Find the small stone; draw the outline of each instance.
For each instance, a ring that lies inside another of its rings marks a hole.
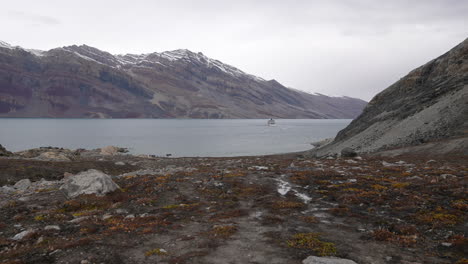
[[[41,236],[36,242],[36,244],[40,244],[44,242],[44,237]]]
[[[358,162],[354,160],[348,159],[350,160],[345,160],[347,163],[352,164],[357,164]]]
[[[112,218],[112,215],[110,214],[106,214],[104,215],[103,215],[102,219],[105,220]]]
[[[87,260],[83,260],[79,263],[82,264],[89,264],[91,263]]]
[[[127,219],[134,219],[135,217],[135,215],[133,214],[129,214],[131,215],[128,215],[124,218]]]
[[[456,178],[457,176],[450,174],[442,174],[439,176],[443,179],[452,178]]]
[[[117,208],[115,212],[118,214],[126,214],[129,212],[125,209],[123,209],[119,208],[118,210]]]
[[[114,164],[120,166],[126,165],[125,164],[125,163],[121,161],[119,161]]]
[[[31,199],[29,197],[25,196],[24,197],[20,197],[18,200],[22,202],[27,202]]]
[[[387,161],[382,161],[382,165],[387,167],[394,166],[394,164],[386,162]]]
[[[445,242],[441,243],[442,246],[447,247],[451,247],[452,245],[453,244],[448,242]]]
[[[69,221],[71,223],[79,223],[85,220],[89,219],[89,216],[82,216],[84,217],[79,217]]]
[[[23,231],[17,234],[11,239],[16,240],[18,241],[21,240],[26,237],[35,233],[35,230],[31,229],[30,229]]]
[[[47,225],[49,226],[45,226],[44,229],[44,230],[48,231],[52,230],[59,231],[62,229],[57,225]]]

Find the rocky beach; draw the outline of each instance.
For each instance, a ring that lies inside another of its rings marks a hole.
[[[467,263],[467,246],[466,229],[468,202],[466,198],[466,181],[468,174],[466,156],[433,155],[378,157],[374,155],[360,155],[344,151],[343,155],[314,158],[304,153],[250,157],[216,158],[173,158],[129,155],[121,148],[111,146],[94,150],[72,150],[48,147],[12,153],[1,147],[0,154],[0,242],[0,263],[307,263]]]

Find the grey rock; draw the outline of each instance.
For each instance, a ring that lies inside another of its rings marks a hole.
[[[119,152],[119,148],[115,146],[108,146],[101,148],[100,153],[102,155],[115,155]]]
[[[84,221],[90,218],[88,217],[90,216],[84,216],[80,217],[70,220],[69,223],[74,223],[76,224]]]
[[[102,172],[97,170],[91,169],[92,170],[85,171],[69,177],[64,180],[66,182],[59,188],[64,191],[68,197],[74,197],[78,196],[82,194],[92,194],[103,195],[114,191],[120,187],[114,182],[110,176]]]
[[[356,151],[353,149],[349,147],[347,147],[341,150],[341,156],[344,157],[356,157],[357,155]]]
[[[12,193],[16,191],[16,189],[12,187],[8,186],[3,186],[1,187],[0,188],[0,192],[5,193]]]
[[[27,196],[24,196],[17,199],[22,202],[27,202],[31,200],[31,198]]]
[[[125,163],[121,161],[117,162],[116,161],[115,165],[121,166],[125,165]]]
[[[329,257],[323,257],[309,256],[309,257],[303,260],[302,263],[305,264],[358,264],[352,260],[339,258]]]
[[[123,209],[119,208],[118,210],[117,208],[115,212],[118,214],[128,214],[128,211],[125,209]]]
[[[44,230],[49,231],[53,230],[55,231],[59,231],[62,229],[57,225],[47,225],[49,226],[45,226],[44,229]]]
[[[457,176],[450,174],[442,174],[439,176],[443,179],[452,178],[456,178]]]
[[[100,154],[103,155],[109,156],[110,155],[116,155],[120,153],[125,153],[129,151],[126,148],[122,148],[114,146],[107,146],[100,149]]]
[[[28,189],[32,184],[30,180],[28,179],[23,179],[19,181],[14,185],[14,187],[15,189],[23,191]]]
[[[106,220],[109,219],[113,217],[114,216],[110,214],[106,214],[102,216],[102,220]]]
[[[33,229],[30,229],[23,231],[17,234],[11,239],[16,240],[18,241],[23,239],[27,236],[31,235],[35,233],[35,230]]]

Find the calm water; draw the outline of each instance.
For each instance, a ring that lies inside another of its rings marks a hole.
[[[184,120],[176,119],[170,120],[150,119],[18,119],[0,118],[0,143],[9,150],[16,151],[45,146],[51,146],[75,149],[80,148],[92,149],[112,145],[129,148],[130,152],[136,154],[148,154],[163,155],[170,153],[176,156],[227,156],[256,155],[300,151],[312,148],[310,143],[318,140],[335,136],[337,132],[349,124],[351,120],[326,120],[312,119],[298,120],[286,119],[276,120],[276,126],[266,126],[267,120]]]

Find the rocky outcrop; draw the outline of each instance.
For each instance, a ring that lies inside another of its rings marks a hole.
[[[268,81],[246,73],[236,68],[198,53],[187,50],[177,50],[159,53],[115,55],[85,45],[64,47],[42,52],[26,50],[8,45],[0,45],[0,116],[15,117],[133,118],[137,117],[156,118],[353,118],[360,114],[366,103],[362,100],[346,97],[330,97],[318,94],[311,94],[287,88],[274,80]]]
[[[59,188],[64,191],[68,197],[74,197],[78,196],[82,194],[92,194],[103,195],[114,191],[120,187],[114,182],[110,176],[97,170],[92,169],[68,177],[64,179],[64,184]]]
[[[468,39],[445,54],[412,71],[406,76],[374,97],[364,110],[362,114],[347,127],[340,131],[332,143],[313,151],[317,155],[322,156],[339,152],[348,146],[358,152],[374,152],[405,147],[412,147],[431,142],[442,142],[443,148],[437,147],[430,150],[433,154],[454,153],[462,153],[467,154],[468,108]],[[457,144],[452,144],[452,140],[457,140]]]
[[[38,157],[38,159],[52,161],[70,161],[70,159],[63,153],[58,152],[54,152],[50,151],[51,152],[47,152],[41,153]]]

